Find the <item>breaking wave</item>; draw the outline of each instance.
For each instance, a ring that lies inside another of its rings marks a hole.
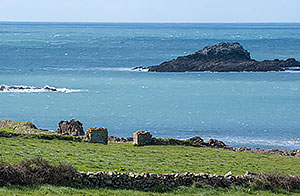
[[[41,87],[28,86],[20,85],[15,85],[9,86],[5,85],[1,85],[0,88],[0,92],[10,92],[27,93],[33,93],[50,92],[68,93],[80,92],[84,91],[88,91],[86,90],[76,89],[58,88],[51,86],[45,85],[47,86]]]
[[[86,68],[79,67],[75,68],[43,68],[46,70],[50,70],[67,71],[132,71],[133,68],[114,67],[96,67]]]
[[[260,147],[264,149],[274,148],[283,149],[299,149],[300,147],[300,138],[292,138],[272,139],[252,138],[232,137],[221,137],[217,139],[219,139],[227,144],[227,143],[234,146],[240,146],[238,147],[244,146],[253,148],[258,147]]]

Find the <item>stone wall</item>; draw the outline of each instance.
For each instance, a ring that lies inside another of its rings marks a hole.
[[[170,138],[152,138],[150,145],[181,145],[185,146],[202,147],[206,147],[219,148],[228,149],[232,149],[232,147],[228,146],[224,143],[221,141],[215,139],[211,139],[207,142],[206,142],[201,138],[197,136],[186,140],[182,140]]]
[[[236,176],[232,176],[230,172],[225,175],[210,174],[202,173],[197,173],[169,174],[137,173],[120,173],[116,171],[110,171],[108,172],[96,172],[98,173],[88,172],[89,173],[82,172],[78,173],[74,181],[85,186],[96,188],[102,187],[115,188],[124,188],[142,190],[149,190],[159,186],[171,187],[182,186],[190,186],[194,184],[209,185],[215,187],[228,187],[231,185],[240,185],[251,182],[260,177],[258,174],[248,172],[244,175]],[[294,177],[297,178],[297,176]]]
[[[108,142],[115,143],[133,143],[133,138],[131,137],[126,137],[128,138],[121,137],[109,136],[108,138]]]
[[[175,139],[171,138],[157,138],[153,137],[151,138],[151,142],[146,142],[148,143],[143,145],[180,145],[184,146],[203,147],[218,148],[239,152],[247,152],[259,154],[271,154],[283,156],[300,157],[300,150],[288,150],[270,149],[266,150],[258,148],[253,149],[245,147],[235,148],[232,147],[227,145],[223,142],[219,140],[214,139],[210,139],[207,143],[201,138],[197,136],[186,140]],[[112,138],[109,142],[128,143],[132,143],[131,138],[120,138],[112,136]]]
[[[300,190],[300,176],[296,175],[269,174],[263,173],[258,174],[247,172],[244,175],[234,176],[231,171],[224,175],[201,173],[180,173],[174,174],[166,173],[162,174],[146,173],[120,173],[116,171],[101,172],[93,173],[77,172],[73,166],[61,163],[58,165],[52,165],[40,158],[34,158],[36,159],[26,160],[16,164],[11,164],[3,162],[0,162],[0,186],[13,185],[31,185],[52,184],[66,186],[74,186],[79,185],[94,188],[98,188],[102,187],[109,188],[121,188],[143,190],[150,190],[157,187],[166,188],[170,188],[178,186],[188,186],[195,185],[196,187],[204,185],[209,185],[215,187],[228,187],[232,185],[241,185],[244,187],[264,189],[275,189]]]

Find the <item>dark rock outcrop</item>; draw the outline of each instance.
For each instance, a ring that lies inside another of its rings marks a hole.
[[[189,139],[186,140],[189,141],[195,144],[201,145],[205,145],[206,144],[202,138],[198,136],[194,136],[196,137],[193,137]]]
[[[0,86],[0,91],[4,91],[8,92],[15,91],[27,91],[25,90],[30,91],[30,90],[34,91],[38,91],[38,90],[42,91],[57,92],[57,88],[49,86],[46,86],[42,88],[38,87],[26,86]]]
[[[211,139],[207,142],[207,146],[211,147],[220,148],[224,148],[226,146],[225,143],[224,143],[221,141],[215,139]]]
[[[231,150],[238,152],[247,152],[259,154],[270,154],[284,156],[296,157],[300,157],[300,150],[288,150],[270,149],[266,150],[258,148],[253,149],[245,147],[241,147],[239,148],[232,148]]]
[[[285,60],[279,60],[277,59],[273,60],[257,61],[250,58],[250,53],[246,50],[238,43],[224,42],[211,46],[207,46],[201,50],[193,54],[186,56],[179,57],[175,59],[161,64],[156,66],[151,66],[147,68],[151,72],[202,72],[206,71],[217,72],[243,72],[247,71],[252,72],[280,71],[290,70],[288,69],[292,67],[300,68],[300,63],[293,58]]]
[[[56,133],[64,135],[79,136],[81,136],[85,134],[81,123],[77,120],[72,119],[70,122],[66,121],[60,121],[59,123],[59,127],[56,132]]]

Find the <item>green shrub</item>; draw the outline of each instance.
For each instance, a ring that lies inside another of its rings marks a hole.
[[[44,184],[63,185],[67,185],[71,183],[76,174],[76,169],[69,165],[61,164],[55,165],[51,165],[46,161],[39,158],[23,161],[17,164],[9,165],[11,164],[0,162],[0,185],[2,186],[7,184],[24,185]]]

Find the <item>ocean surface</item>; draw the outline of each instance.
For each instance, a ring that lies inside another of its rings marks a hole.
[[[215,138],[235,147],[245,146],[250,147],[289,149],[300,149],[300,72],[235,73],[152,73],[131,71],[131,67],[157,65],[164,61],[195,52],[207,45],[211,45],[223,41],[240,42],[251,54],[252,58],[259,60],[280,58],[284,59],[293,57],[300,61],[300,23],[256,24],[176,24],[108,23],[19,23],[1,22],[0,27],[0,85],[11,86],[15,85],[32,87],[32,89],[6,92],[0,92],[0,119],[9,119],[17,121],[31,121],[41,128],[56,131],[59,121],[64,120],[78,119],[84,124],[84,128],[99,126],[108,127],[109,135],[129,137],[135,130],[148,130],[156,137],[189,138],[197,135],[206,139]],[[47,85],[59,88],[56,93],[34,87],[42,88]]]

